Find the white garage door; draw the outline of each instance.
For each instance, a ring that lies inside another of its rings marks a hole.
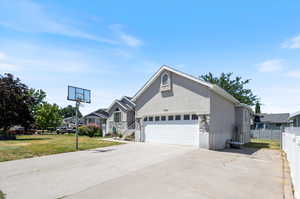
[[[198,121],[196,120],[181,120],[163,121],[159,120],[161,121],[146,121],[144,122],[145,142],[159,143],[172,144],[186,145],[199,146]]]

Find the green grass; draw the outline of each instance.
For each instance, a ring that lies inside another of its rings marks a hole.
[[[0,162],[19,159],[35,157],[39,156],[69,152],[75,151],[75,135],[25,135],[23,136],[18,136],[16,140],[0,140]],[[84,136],[79,136],[79,150],[84,150],[120,144],[121,143],[101,140],[100,138],[92,138]]]
[[[253,148],[266,149],[279,150],[280,148],[280,143],[278,141],[270,140],[253,139],[250,139],[252,140],[248,143],[244,144],[245,147]]]
[[[5,195],[1,190],[0,193],[0,199],[5,199]]]

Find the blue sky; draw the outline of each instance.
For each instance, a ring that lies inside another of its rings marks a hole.
[[[196,76],[209,72],[216,74],[223,72],[230,72],[252,80],[249,86],[261,99],[263,112],[295,112],[300,110],[300,1],[211,1],[150,1],[146,2],[138,1],[119,1],[45,0],[41,1],[27,0],[0,0],[0,74],[7,72],[13,73],[32,88],[40,88],[46,91],[48,101],[64,106],[71,103],[66,100],[68,84],[87,88],[92,90],[92,104],[87,104],[80,108],[84,114],[101,107],[107,107],[114,99],[125,95],[132,96],[160,66],[165,64]]]

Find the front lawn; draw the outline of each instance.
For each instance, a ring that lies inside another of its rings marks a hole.
[[[68,152],[76,151],[75,148],[75,135],[25,135],[23,136],[18,136],[16,140],[11,140],[7,141],[5,140],[0,140],[0,162],[5,161],[27,158],[46,155],[53,154]],[[100,138],[92,138],[84,136],[79,136],[79,150],[84,150],[120,144],[121,143],[101,140]]]
[[[279,150],[280,148],[280,143],[278,141],[270,140],[254,139],[250,139],[252,140],[248,143],[244,144],[245,147],[253,148],[257,148],[262,149],[262,148],[269,149]]]

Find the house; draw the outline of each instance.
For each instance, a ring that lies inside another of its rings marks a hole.
[[[133,102],[131,97],[125,96],[118,100],[114,100],[107,110],[107,116],[108,114],[107,121],[107,132],[112,133],[124,134],[133,132],[135,129],[135,103]]]
[[[76,127],[76,117],[72,116],[74,117],[69,117],[65,118],[62,120],[62,124],[61,127],[73,128]],[[80,126],[85,124],[84,120],[82,118],[78,118],[78,125]]]
[[[291,114],[290,119],[292,121],[292,125],[295,127],[300,127],[300,111],[298,112],[297,112],[293,114]]]
[[[84,121],[85,124],[87,125],[91,124],[95,124],[99,125],[102,129],[105,135],[106,129],[106,125],[108,116],[107,109],[101,108],[97,110],[88,114],[83,117]]]
[[[202,148],[213,149],[220,149],[224,148],[229,140],[238,141],[244,143],[249,142],[250,138],[250,122],[253,112],[250,107],[240,102],[224,90],[216,85],[211,84],[192,76],[167,66],[162,66],[133,97],[124,96],[120,99],[114,100],[110,106],[105,110],[106,114],[106,133],[116,133],[124,135],[134,133],[136,141],[142,142],[163,143],[169,144],[190,145]],[[84,117],[87,119],[97,114],[92,114]]]
[[[224,90],[216,85],[208,83],[200,79],[179,71],[167,66],[162,66],[146,83],[134,96],[131,100],[135,105],[135,137],[136,141],[157,143],[190,145],[210,149],[220,149],[225,148],[227,141],[233,139],[242,142],[249,142],[250,136],[250,119],[252,111],[249,107],[241,103],[236,99]]]
[[[285,113],[271,114],[263,113],[261,114],[256,114],[257,117],[258,115],[259,120],[257,121],[256,122],[253,128],[254,129],[262,129],[260,128],[269,129],[282,129],[282,128],[290,126],[290,122],[289,119],[290,115],[289,113]]]

